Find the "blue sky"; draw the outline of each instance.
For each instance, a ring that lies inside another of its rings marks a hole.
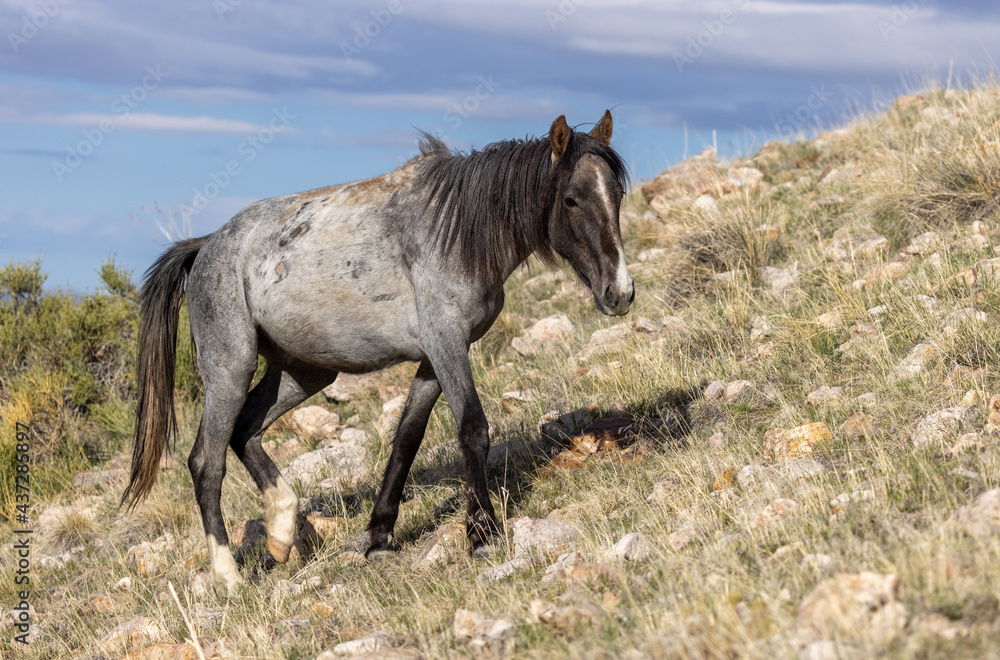
[[[0,0],[0,192],[0,260],[42,258],[49,286],[92,291],[99,283],[95,270],[110,254],[140,275],[167,243],[155,223],[177,218],[181,233],[208,234],[250,201],[378,174],[394,168],[415,152],[417,128],[439,134],[453,147],[467,149],[500,139],[544,134],[559,113],[585,128],[611,107],[615,118],[614,146],[625,156],[637,180],[650,177],[684,156],[686,125],[689,155],[716,140],[723,155],[746,152],[777,135],[805,134],[933,80],[965,84],[990,76],[1000,55],[1000,9],[995,2],[722,0],[657,2],[642,0],[468,0],[280,3],[257,0],[183,0],[173,3],[112,0]],[[201,207],[182,217],[178,209]]]

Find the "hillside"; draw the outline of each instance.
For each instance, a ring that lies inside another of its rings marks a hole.
[[[208,557],[185,460],[201,413],[187,352],[182,370],[181,441],[165,462],[150,499],[129,516],[116,508],[129,458],[122,431],[130,424],[126,352],[88,353],[45,382],[47,436],[75,434],[90,443],[117,428],[112,455],[36,462],[31,470],[54,474],[31,503],[32,646],[18,646],[6,621],[0,652],[28,658],[198,658],[188,639],[192,625],[206,658],[704,658],[1000,657],[1000,225],[1000,86],[902,96],[887,110],[806,141],[767,144],[751,157],[726,164],[707,151],[634,188],[622,211],[623,234],[638,296],[626,319],[604,318],[570,272],[525,268],[509,279],[505,312],[471,354],[478,389],[492,425],[491,490],[499,516],[507,520],[508,543],[487,560],[469,558],[461,535],[464,494],[453,420],[445,402],[438,402],[406,490],[397,532],[401,556],[372,566],[357,552],[413,365],[337,384],[278,422],[264,438],[278,465],[298,479],[304,540],[291,563],[257,572],[233,600],[207,579]],[[260,499],[243,467],[231,456],[222,500],[235,545],[250,566],[261,563]],[[109,324],[132,346],[134,289],[111,267],[108,288],[118,293]],[[16,389],[44,382],[18,357],[14,374],[3,374],[4,430],[13,424],[15,398]],[[16,534],[4,526],[2,603],[19,603],[14,583]],[[93,372],[100,398],[70,407],[71,385],[111,355],[117,367]]]

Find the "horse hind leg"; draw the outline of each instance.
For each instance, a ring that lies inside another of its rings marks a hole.
[[[335,379],[337,372],[309,369],[290,370],[287,366],[269,365],[264,377],[250,393],[237,421],[230,445],[250,474],[262,494],[265,508],[265,522],[268,549],[273,559],[280,564],[286,562],[296,537],[298,500],[294,491],[282,476],[273,461],[262,448],[261,441],[264,431],[282,415],[320,390]]]
[[[224,371],[217,369],[205,369],[205,406],[199,431],[188,461],[203,522],[213,573],[225,583],[231,594],[242,581],[236,563],[228,547],[228,536],[221,508],[221,489],[226,470],[226,451],[236,422],[247,396],[246,392],[254,371],[255,361],[240,368],[230,368]]]

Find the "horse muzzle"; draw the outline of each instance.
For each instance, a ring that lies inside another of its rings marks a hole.
[[[634,282],[630,276],[626,286],[621,286],[617,283],[608,284],[599,294],[596,290],[593,293],[596,305],[601,312],[610,316],[621,316],[627,314],[635,297],[635,291]]]

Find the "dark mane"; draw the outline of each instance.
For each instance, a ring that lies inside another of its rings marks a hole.
[[[466,154],[450,151],[442,141],[423,133],[420,148],[427,161],[420,170],[417,185],[429,191],[426,215],[430,220],[436,247],[445,255],[457,247],[462,267],[469,274],[497,274],[506,262],[505,255],[512,251],[520,261],[535,252],[544,263],[556,264],[556,257],[549,243],[548,222],[556,202],[561,199],[577,163],[584,154],[591,153],[605,160],[622,189],[627,188],[628,176],[625,163],[612,148],[584,133],[573,133],[566,153],[554,165],[551,161],[551,147],[548,139],[508,140],[489,144],[481,150]]]

